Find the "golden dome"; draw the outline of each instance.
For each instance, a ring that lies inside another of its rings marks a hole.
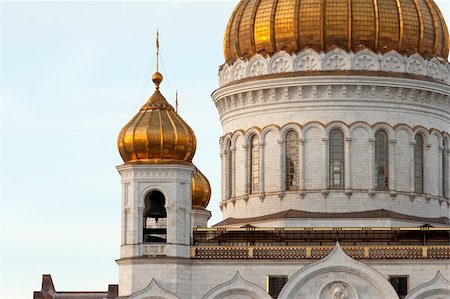
[[[156,88],[154,93],[135,116],[123,127],[118,136],[118,148],[122,158],[125,163],[190,163],[195,153],[196,147],[196,139],[193,131],[183,119],[176,113],[174,109],[166,100],[159,90],[159,86],[163,78],[159,72],[156,72],[152,78]]]
[[[281,50],[291,53],[295,53],[307,48],[326,52],[336,47],[356,52],[365,48],[378,52],[384,53],[393,50],[408,56],[417,53],[427,58],[439,56],[447,60],[449,49],[449,34],[443,17],[437,5],[431,0],[292,0],[241,0],[232,14],[225,32],[224,43],[224,54],[227,63],[231,63],[240,58],[247,59],[257,53],[264,55],[271,55]]]
[[[192,178],[192,208],[206,208],[210,200],[211,194],[211,188],[209,182],[205,176],[197,168]]]

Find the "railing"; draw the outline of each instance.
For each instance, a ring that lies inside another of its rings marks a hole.
[[[236,246],[191,246],[191,257],[199,259],[320,259],[325,257],[333,250],[334,246],[251,246],[240,245]],[[369,246],[341,246],[346,254],[355,259],[450,259],[450,245],[409,246],[395,245],[388,246],[373,245]]]

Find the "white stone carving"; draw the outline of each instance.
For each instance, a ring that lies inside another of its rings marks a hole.
[[[440,272],[438,271],[435,276],[432,280],[417,287],[412,290],[404,299],[431,299],[450,298],[450,281],[444,278]]]
[[[408,57],[407,62],[407,72],[413,74],[420,75],[424,75],[424,77],[427,73],[427,63],[424,58],[417,54],[415,54]]]
[[[295,59],[294,62],[294,70],[297,71],[314,71],[321,70],[322,68],[322,61],[321,57],[318,53],[311,49],[306,49],[298,54]]]
[[[335,247],[331,253],[323,259],[305,266],[291,277],[283,288],[278,297],[279,299],[298,298],[340,299],[375,298],[381,298],[398,299],[398,296],[392,286],[380,272],[365,264],[357,261],[349,257],[342,249],[337,242]],[[351,284],[356,283],[361,287],[357,290],[362,294],[358,294],[351,286]],[[328,282],[323,285],[324,279],[332,279]]]
[[[159,286],[154,278],[153,278],[149,285],[144,289],[134,293],[127,298],[130,299],[134,299],[151,298],[155,298],[174,299],[179,299],[179,297],[175,295],[175,294],[164,289]]]
[[[247,77],[261,76],[267,73],[267,60],[259,54],[256,54],[249,60],[247,68]]]
[[[378,56],[373,52],[367,49],[365,49],[355,54],[352,60],[352,69],[357,70],[363,70],[378,71],[380,68],[380,64]]]
[[[403,56],[401,56],[398,52],[394,51],[391,51],[382,56],[381,63],[381,69],[382,71],[393,72],[405,72],[405,62]]]
[[[442,67],[442,78],[446,83],[450,85],[450,64],[447,63],[447,64]]]
[[[210,299],[223,298],[232,299],[236,298],[243,299],[271,299],[271,296],[260,287],[242,278],[238,270],[232,279],[224,283],[217,286],[209,291],[202,299]]]
[[[228,82],[232,81],[231,73],[231,69],[226,63],[225,65],[222,71],[223,71],[224,74],[223,79],[223,84],[230,83]]]
[[[428,76],[439,79],[443,78],[442,77],[441,65],[440,63],[436,58],[432,58],[428,63]]]
[[[240,80],[245,78],[246,74],[246,66],[244,62],[241,60],[239,59],[233,64],[232,69],[232,75],[234,80]]]
[[[282,51],[277,53],[270,59],[268,69],[269,69],[269,73],[278,73],[289,72],[293,71],[293,62],[292,58],[289,54],[284,51]]]
[[[335,49],[331,51],[327,53],[326,53],[323,59],[323,70],[348,70],[351,68],[351,64],[349,55],[344,51],[340,49]]]
[[[354,54],[338,48],[326,53],[318,53],[311,49],[306,49],[296,54],[290,55],[284,51],[279,52],[269,58],[265,58],[259,54],[255,54],[250,60],[236,60],[231,67],[226,63],[221,70],[219,76],[219,82],[221,86],[235,80],[239,80],[249,77],[254,77],[269,74],[297,71],[342,70],[363,70],[408,73],[417,75],[426,76],[444,81],[450,85],[450,64],[447,62],[441,63],[438,59],[434,58],[429,61],[418,54],[414,54],[407,58],[393,50],[383,55],[375,53],[368,49],[365,49]]]

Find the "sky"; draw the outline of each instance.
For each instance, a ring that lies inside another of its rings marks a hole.
[[[40,290],[41,274],[51,273],[57,290],[106,290],[107,284],[118,283],[118,269],[115,259],[119,258],[120,234],[120,176],[114,167],[122,163],[116,144],[118,132],[132,117],[151,94],[154,88],[150,78],[155,69],[155,32],[159,29],[161,60],[160,70],[163,74],[162,93],[174,105],[175,89],[179,90],[179,113],[194,130],[198,143],[194,163],[209,179],[213,192],[209,208],[213,214],[210,225],[220,221],[222,216],[218,207],[220,199],[220,163],[218,141],[222,134],[219,117],[210,95],[218,86],[218,67],[224,61],[222,47],[223,35],[228,19],[237,1],[166,1],[114,2],[36,2],[6,1],[0,2],[0,297],[7,299],[31,298],[33,290]],[[436,1],[449,25],[450,21],[450,0]]]

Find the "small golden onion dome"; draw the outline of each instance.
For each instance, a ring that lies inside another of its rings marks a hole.
[[[196,147],[196,139],[193,131],[185,121],[177,114],[173,108],[159,91],[159,86],[164,77],[157,71],[152,78],[156,88],[153,94],[140,110],[121,130],[118,137],[118,148],[124,163],[190,163],[195,153]]]
[[[206,208],[210,200],[211,194],[211,188],[209,182],[205,176],[196,168],[195,172],[192,178],[192,208]]]
[[[367,48],[377,53],[385,53],[393,49],[408,56],[417,53],[427,58],[440,57],[447,59],[449,51],[449,33],[442,14],[433,0],[416,0],[412,1],[398,0],[360,0],[356,1],[338,0],[277,0],[241,0],[236,7],[230,18],[224,37],[224,55],[227,63],[231,63],[240,58],[247,59],[257,53],[264,55],[271,55],[281,50],[291,53],[295,53],[307,48],[326,52],[338,47],[348,51],[357,51]]]

